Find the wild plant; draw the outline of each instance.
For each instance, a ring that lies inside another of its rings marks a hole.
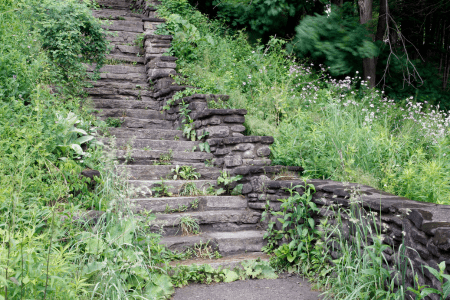
[[[287,199],[279,199],[282,203],[280,207],[280,211],[272,211],[269,215],[276,216],[281,216],[276,219],[283,225],[279,231],[274,228],[275,222],[269,221],[268,230],[264,237],[270,241],[263,249],[267,252],[275,254],[276,260],[275,264],[282,268],[290,268],[292,265],[294,269],[298,267],[302,267],[302,273],[305,275],[318,270],[323,264],[317,264],[316,257],[323,257],[324,251],[322,244],[318,241],[320,237],[320,232],[317,227],[313,217],[319,210],[316,205],[312,200],[315,189],[313,185],[305,183],[304,186],[298,185],[287,189],[290,195]],[[286,238],[288,243],[278,246],[279,239]],[[270,217],[266,210],[263,214],[263,219]],[[301,195],[297,190],[299,189],[305,190]]]
[[[432,294],[438,295],[441,300],[447,299],[450,294],[450,275],[444,274],[446,267],[446,262],[442,261],[438,266],[439,270],[433,268],[428,266],[425,266],[436,279],[438,280],[441,285],[441,289],[437,289],[431,288],[427,286],[420,286],[419,281],[417,275],[415,275],[415,280],[416,288],[408,287],[408,291],[412,292],[416,296],[415,300],[420,300]]]
[[[180,287],[187,285],[191,282],[204,283],[209,284],[213,282],[232,282],[237,280],[254,279],[276,279],[278,276],[268,262],[257,259],[258,260],[253,260],[245,261],[241,263],[242,268],[235,268],[234,270],[224,269],[215,269],[208,264],[201,265],[177,266],[173,271],[171,278],[175,287]]]
[[[193,216],[187,215],[179,218],[179,222],[182,234],[184,236],[193,234],[194,235],[199,234],[200,232],[200,227],[197,220],[192,217]]]
[[[226,189],[220,188],[216,191],[216,194],[221,194],[226,192],[233,195],[238,195],[242,192],[243,184],[239,184],[237,185],[232,189],[231,190],[231,185],[235,182],[236,182],[242,179],[242,175],[230,176],[230,174],[226,171],[222,171],[220,175],[217,180],[217,185],[221,185]]]
[[[220,255],[215,254],[219,252],[213,251],[213,247],[209,244],[210,242],[209,240],[204,243],[201,240],[198,244],[196,243],[195,243],[193,248],[192,249],[193,255],[198,258],[211,259],[216,258],[221,255],[219,254]]]
[[[199,179],[200,175],[200,173],[194,171],[197,170],[191,166],[182,166],[176,165],[176,167],[171,169],[171,172],[174,173],[173,178],[173,180],[181,179],[182,180],[194,180]]]
[[[201,190],[197,188],[197,186],[195,182],[186,182],[188,183],[184,183],[180,188],[179,193],[180,196],[199,196],[204,194]]]
[[[116,128],[121,127],[121,126],[123,123],[125,121],[118,118],[116,118],[108,117],[105,121],[108,127],[114,127]]]
[[[170,165],[172,160],[173,154],[173,152],[170,148],[169,151],[166,153],[162,153],[159,155],[159,159],[157,162],[155,159],[154,164],[155,165]]]
[[[174,194],[173,193],[169,191],[174,186],[170,186],[165,183],[164,180],[160,180],[162,181],[155,183],[155,184],[151,189],[152,192],[154,197],[170,197]]]

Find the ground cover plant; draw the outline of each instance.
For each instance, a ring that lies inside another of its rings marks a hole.
[[[158,33],[175,35],[170,53],[178,57],[177,71],[187,77],[175,78],[178,82],[201,88],[206,93],[229,94],[231,99],[222,105],[232,108],[244,108],[248,110],[246,121],[247,134],[274,136],[275,142],[272,148],[272,159],[275,164],[303,166],[305,177],[329,179],[367,184],[379,189],[415,200],[445,204],[449,203],[448,136],[449,115],[435,106],[415,102],[414,95],[397,102],[385,96],[383,91],[368,88],[357,72],[343,79],[335,79],[329,75],[328,68],[310,61],[300,61],[285,50],[286,41],[274,37],[266,44],[249,44],[245,31],[233,31],[222,24],[220,20],[210,20],[184,1],[163,0],[158,13],[167,19],[167,23],[160,26]]]

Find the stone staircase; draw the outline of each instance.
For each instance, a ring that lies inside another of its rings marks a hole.
[[[207,242],[223,256],[224,264],[237,263],[245,259],[266,256],[260,252],[265,243],[263,236],[264,231],[260,223],[261,211],[249,208],[247,196],[211,195],[211,189],[217,188],[217,179],[224,170],[236,175],[239,167],[268,165],[267,145],[273,140],[264,141],[259,137],[246,137],[242,135],[245,110],[207,110],[207,102],[228,98],[222,95],[196,95],[183,99],[190,106],[192,118],[196,120],[196,131],[209,130],[208,142],[211,146],[211,153],[199,152],[199,144],[205,141],[189,141],[182,135],[179,113],[179,102],[168,111],[161,110],[175,92],[184,88],[175,85],[169,75],[175,73],[176,58],[162,55],[170,46],[171,37],[153,35],[155,28],[164,20],[156,18],[156,10],[149,4],[141,4],[135,1],[119,0],[103,0],[98,2],[102,8],[93,11],[94,16],[111,21],[103,27],[114,34],[108,37],[112,45],[107,64],[100,69],[100,79],[91,82],[93,86],[86,89],[93,101],[97,118],[120,121],[121,127],[111,127],[102,137],[102,142],[116,150],[116,157],[121,164],[118,171],[126,174],[130,186],[136,191],[130,201],[138,214],[150,211],[156,214],[154,230],[160,230],[163,225],[163,243],[173,250],[183,251],[196,245]],[[173,180],[173,171],[176,165],[193,167],[200,175],[197,180]],[[199,226],[199,234],[183,234],[180,224],[188,217],[194,218]],[[156,188],[161,186],[161,179],[167,187],[166,191],[173,195],[163,197],[154,192]],[[198,194],[183,193],[188,186]],[[243,188],[247,190],[251,183],[243,181]],[[240,156],[230,155],[239,150]],[[220,260],[213,263],[220,265]],[[260,157],[254,158],[257,152]]]

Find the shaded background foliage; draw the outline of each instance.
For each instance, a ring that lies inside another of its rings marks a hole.
[[[373,14],[370,21],[364,25],[360,24],[358,1],[340,0],[295,1],[283,0],[259,1],[211,0],[203,1],[189,0],[191,4],[207,15],[224,20],[231,28],[238,29],[246,28],[251,41],[261,40],[266,43],[271,35],[291,41],[290,49],[300,58],[310,58],[318,62],[325,62],[337,78],[342,79],[356,71],[363,72],[362,58],[375,57],[376,71],[373,76],[378,87],[384,89],[389,96],[399,101],[413,94],[417,101],[432,103],[446,109],[450,108],[450,97],[448,81],[450,70],[449,42],[450,38],[450,25],[445,16],[450,10],[450,2],[442,0],[382,0],[369,1],[373,7]],[[384,29],[378,31],[379,24],[386,24]],[[387,4],[387,11],[382,10],[383,1]]]

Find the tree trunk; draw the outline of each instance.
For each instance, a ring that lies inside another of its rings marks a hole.
[[[363,58],[363,80],[367,80],[369,87],[374,87],[376,80],[376,64],[375,57],[370,58]],[[365,24],[372,19],[372,0],[358,0],[358,4],[360,17],[360,23]]]
[[[388,0],[380,0],[380,4],[379,17],[377,26],[377,30],[376,34],[375,41],[383,41],[385,36],[386,30],[387,28],[388,30],[388,24],[389,20],[388,17],[389,13]],[[388,38],[390,38],[389,35]]]

